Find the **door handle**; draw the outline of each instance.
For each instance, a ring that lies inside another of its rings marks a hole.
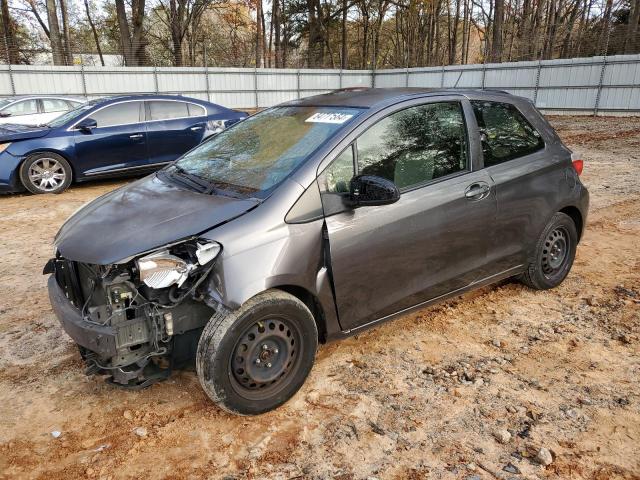
[[[491,189],[489,185],[483,182],[479,182],[470,185],[466,188],[465,193],[465,197],[469,200],[480,200],[486,198],[489,194]]]
[[[201,130],[205,127],[199,126],[195,126],[190,128],[191,131],[196,131]]]
[[[142,137],[145,135],[141,134],[133,134],[132,136],[131,134],[129,138],[134,139],[144,138]]]

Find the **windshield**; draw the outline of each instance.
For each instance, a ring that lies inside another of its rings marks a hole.
[[[46,124],[51,127],[58,127],[63,125],[81,115],[87,111],[95,106],[100,100],[94,100],[79,105],[79,106],[57,117],[53,120]]]
[[[0,109],[1,109],[15,101],[15,100],[10,98],[8,99],[4,99],[0,100]]]
[[[311,155],[319,147],[352,120],[361,110],[352,108],[304,106],[306,107],[278,107],[264,111],[241,122],[228,130],[222,132],[188,153],[175,164],[179,171],[201,178],[222,189],[245,194],[268,190],[282,181]]]

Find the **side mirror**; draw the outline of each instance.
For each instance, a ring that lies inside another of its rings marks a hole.
[[[400,193],[397,187],[392,181],[378,176],[368,175],[359,175],[352,178],[350,185],[350,203],[354,206],[374,206],[392,204],[399,200]]]
[[[86,133],[90,133],[93,129],[97,128],[97,122],[93,119],[88,117],[84,119],[76,125],[76,129]]]
[[[9,112],[0,112],[0,117],[3,118],[4,118],[12,116],[13,115]]]

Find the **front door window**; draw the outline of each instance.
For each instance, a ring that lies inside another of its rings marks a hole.
[[[435,179],[465,170],[468,166],[467,139],[463,112],[459,102],[439,102],[408,108],[395,113],[381,120],[366,131],[357,141],[358,165],[359,173],[379,176],[393,181],[401,191],[410,189]]]

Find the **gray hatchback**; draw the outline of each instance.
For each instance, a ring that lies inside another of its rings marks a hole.
[[[194,361],[202,386],[210,398],[227,411],[256,415],[282,405],[302,386],[313,365],[318,343],[351,335],[425,305],[511,276],[538,290],[560,285],[570,271],[588,211],[588,193],[578,178],[583,166],[529,101],[503,92],[411,89],[352,89],[296,100],[265,110],[205,141],[165,169],[98,198],[75,214],[63,225],[55,239],[56,256],[46,264],[51,303],[65,331],[77,342],[90,374],[105,374],[112,383],[136,389],[167,377],[173,369]]]

